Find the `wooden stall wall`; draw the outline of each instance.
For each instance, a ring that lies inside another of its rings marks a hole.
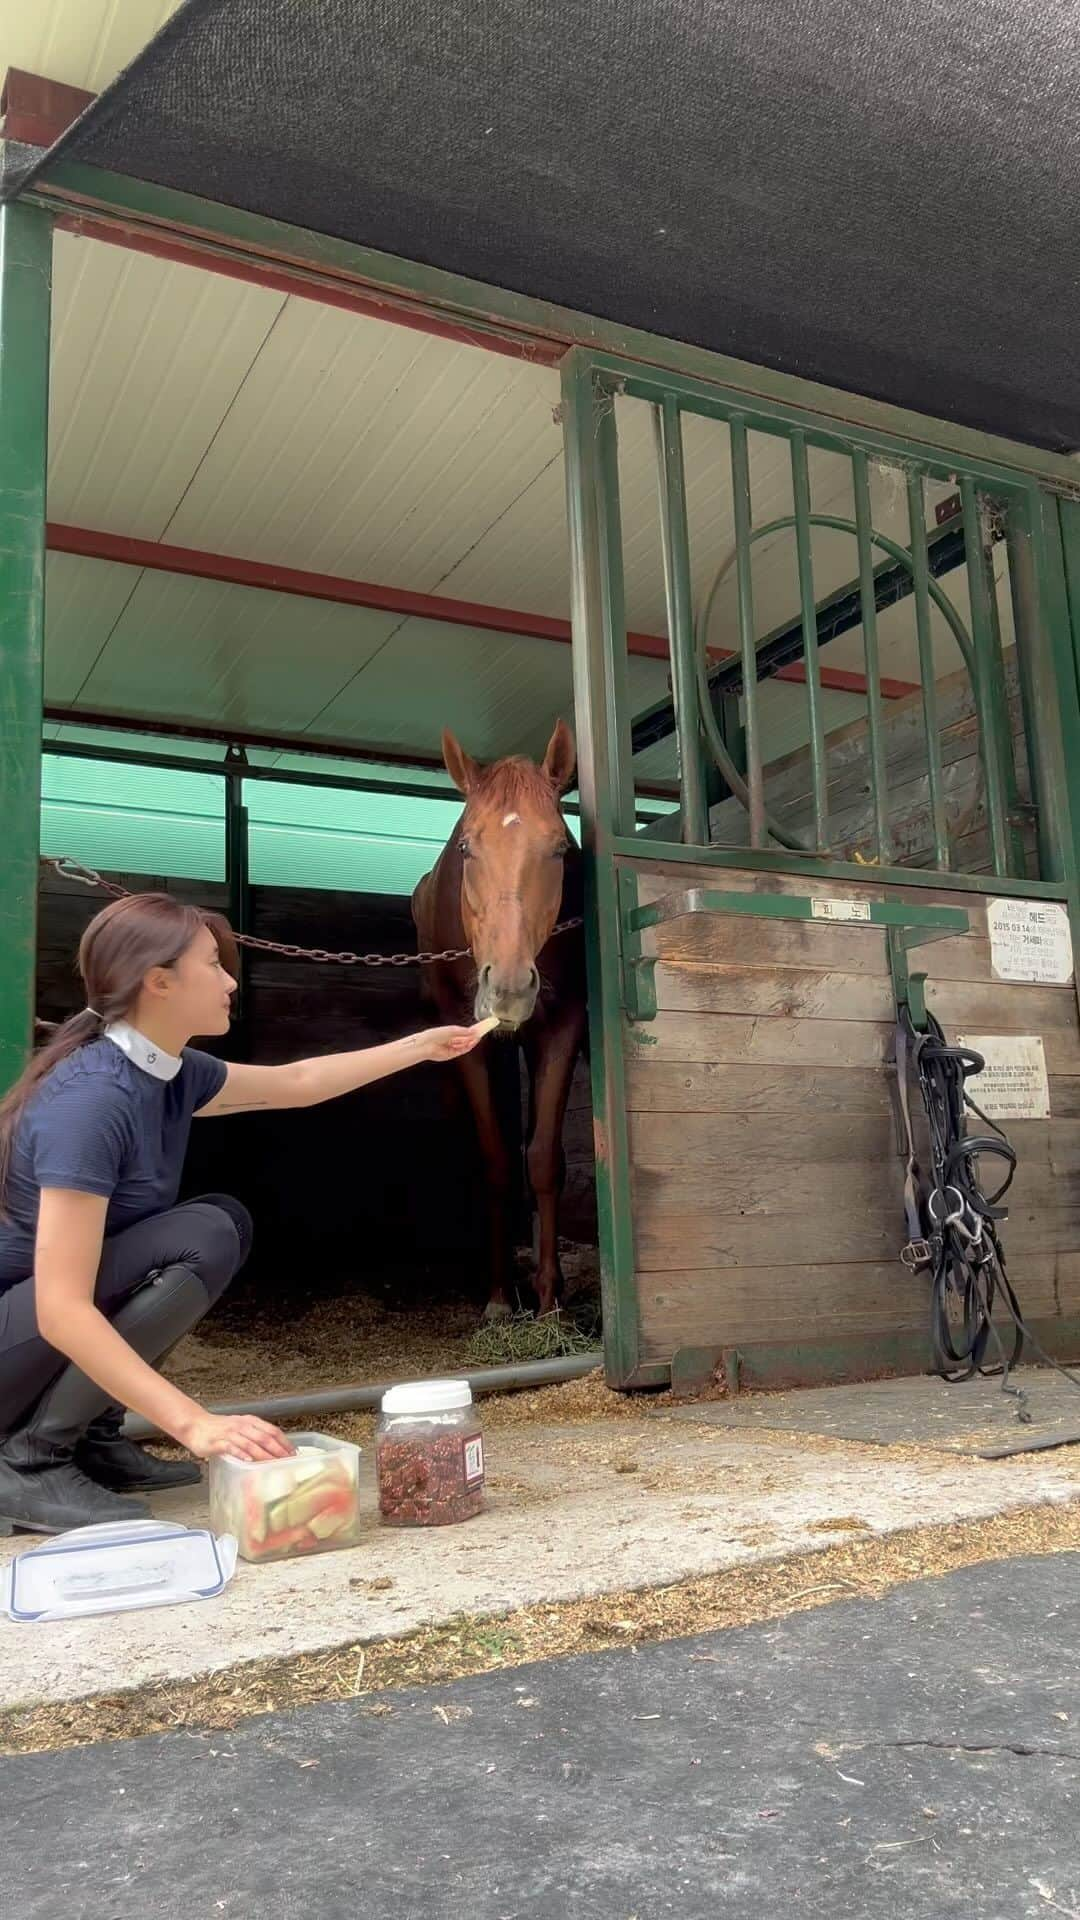
[[[666,924],[645,940],[656,953],[657,1018],[629,1027],[628,1100],[642,1360],[668,1362],[679,1349],[737,1350],[743,1381],[776,1384],[919,1370],[928,1363],[928,1288],[897,1259],[903,1239],[902,1168],[888,1073],[893,1013],[884,931],[868,927],[702,915]],[[1060,1358],[1080,1356],[1080,1033],[1074,987],[1004,985],[992,979],[985,902],[974,894],[830,882],[816,889],[835,898],[894,898],[963,906],[970,915],[970,934],[922,948],[916,964],[928,970],[927,1000],[948,1032],[1042,1034],[1050,1078],[1052,1119],[1006,1125],[1020,1158],[1004,1238],[1010,1273],[1038,1337]],[[745,891],[807,894],[810,880],[673,864],[638,873],[641,904],[694,884]]]
[[[372,1291],[403,1305],[463,1290],[484,1298],[486,1226],[480,1165],[453,1071],[422,1066],[319,1109],[203,1122],[193,1128],[184,1191],[230,1190],[251,1206],[257,1225],[256,1251],[245,1283],[263,1299],[276,1288],[295,1298],[327,1290]],[[229,1057],[270,1063],[380,1043],[434,1022],[419,993],[419,970],[341,967],[257,954],[245,960],[243,1015],[226,1040],[209,1048]],[[254,888],[251,931],[263,938],[337,950],[406,952],[416,945],[407,899],[312,890]],[[42,1019],[61,1019],[82,1003],[73,961],[82,928],[103,903],[101,896],[46,869],[40,894],[38,1012]],[[589,1077],[582,1065],[575,1080],[565,1136],[569,1175],[561,1226],[568,1239],[596,1246]],[[163,877],[108,875],[136,892],[158,886],[207,906],[226,909],[223,887]],[[508,1127],[520,1089],[517,1049],[502,1049]],[[523,1197],[519,1237],[527,1244],[530,1224]]]
[[[937,682],[943,789],[954,868],[966,874],[991,871],[990,847],[974,698],[967,673],[960,671]],[[910,867],[932,866],[934,857],[922,696],[918,693],[887,705],[883,732],[890,829],[896,863]],[[827,736],[827,770],[830,841],[838,858],[875,860],[875,832],[867,722],[861,717]],[[766,764],[764,771],[766,803],[775,820],[795,833],[810,835],[813,821],[812,772],[807,746]],[[1003,662],[1017,800],[1021,812],[1030,812],[1031,784],[1015,648],[1010,648]],[[730,847],[749,846],[747,812],[731,797],[710,810],[711,841]],[[1038,871],[1033,817],[1021,825],[1027,873],[1036,878]],[[680,819],[674,814],[648,826],[649,838],[679,839]]]

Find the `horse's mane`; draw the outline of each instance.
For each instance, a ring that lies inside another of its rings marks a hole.
[[[525,757],[509,757],[484,768],[478,777],[471,796],[471,800],[511,809],[520,804],[535,803],[544,809],[558,804],[551,782],[540,767]]]

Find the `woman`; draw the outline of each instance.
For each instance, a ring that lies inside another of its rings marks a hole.
[[[154,1369],[221,1296],[250,1251],[251,1221],[243,1205],[221,1194],[175,1205],[192,1117],[309,1106],[352,1091],[421,1061],[452,1061],[478,1044],[476,1030],[447,1026],[381,1046],[273,1067],[226,1063],[187,1046],[191,1036],[225,1034],[236,984],[236,949],[226,921],[159,892],[114,901],[89,923],[78,952],[88,1005],[57,1030],[0,1105],[0,1533],[14,1526],[42,1532],[145,1516],[149,1508],[131,1494],[198,1482],[201,1470],[189,1462],[162,1462],[122,1436],[124,1408],[139,1412],[201,1460],[226,1453],[252,1462],[285,1455],[291,1448],[280,1430],[255,1417],[213,1416]]]

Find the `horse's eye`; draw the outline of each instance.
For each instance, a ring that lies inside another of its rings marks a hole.
[[[472,849],[468,840],[463,838],[459,842],[459,851],[464,858],[468,859],[472,853]]]
[[[560,859],[564,859],[569,851],[569,843],[564,843],[555,848],[553,852],[553,857]]]

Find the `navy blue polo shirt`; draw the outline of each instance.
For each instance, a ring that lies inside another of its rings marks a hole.
[[[134,1035],[135,1049],[149,1063],[144,1067],[111,1039],[103,1037],[84,1046],[52,1069],[34,1092],[16,1128],[0,1227],[0,1292],[31,1276],[41,1188],[71,1189],[107,1197],[106,1236],[170,1209],[176,1203],[193,1114],[210,1103],[226,1082],[227,1064],[205,1053],[184,1048],[178,1071],[172,1057],[153,1051],[141,1035]]]

